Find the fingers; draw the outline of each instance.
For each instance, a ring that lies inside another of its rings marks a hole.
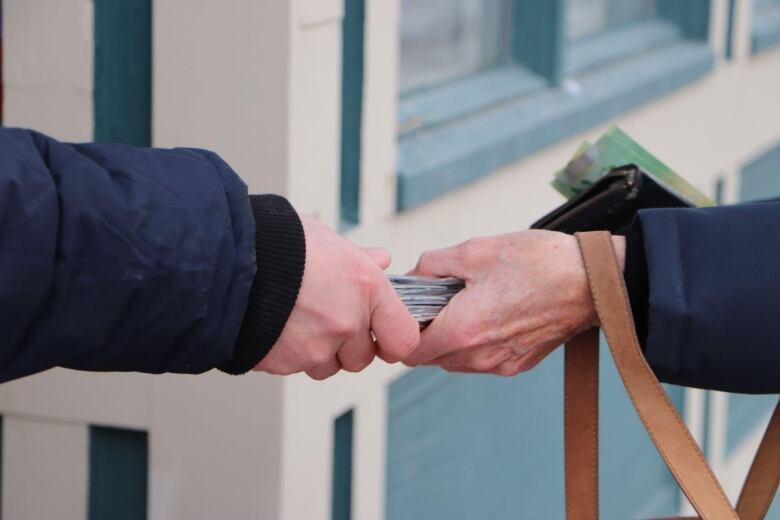
[[[390,265],[391,261],[391,257],[390,252],[383,248],[361,248],[364,254],[368,256],[378,265],[381,270],[387,269]]]
[[[466,279],[464,270],[458,250],[454,247],[442,249],[426,251],[421,255],[415,268],[413,269],[412,274],[421,276],[442,277],[447,277],[451,276]]]
[[[370,365],[375,356],[376,350],[376,346],[369,332],[365,330],[365,333],[346,342],[339,350],[337,354],[337,358],[342,368],[350,372],[358,372]]]
[[[457,294],[451,301],[421,334],[419,347],[412,353],[404,358],[403,361],[407,366],[415,366],[428,363],[437,358],[452,353],[456,350],[463,350],[454,336],[456,332],[451,324],[450,316],[457,315],[457,305],[454,300],[459,297]]]
[[[383,276],[379,276],[371,306],[371,329],[376,337],[380,356],[384,360],[391,363],[399,361],[407,356],[418,347],[420,336],[419,325],[396,294],[391,285]]]
[[[306,369],[306,374],[313,379],[318,380],[324,380],[334,375],[340,371],[341,365],[335,356],[328,361],[307,370]]]

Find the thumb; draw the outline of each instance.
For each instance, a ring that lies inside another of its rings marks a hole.
[[[361,248],[364,254],[365,254],[370,258],[383,270],[387,269],[391,262],[391,255],[386,249],[382,248]]]
[[[418,346],[420,339],[419,325],[396,294],[390,283],[383,277],[378,282],[378,286],[371,307],[371,329],[377,340],[378,354],[381,359],[391,363],[399,361],[413,352]]]

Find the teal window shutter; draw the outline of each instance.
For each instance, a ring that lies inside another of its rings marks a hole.
[[[147,516],[148,470],[148,437],[147,432],[114,428],[91,426],[89,432],[89,487],[88,516],[89,520],[145,520]]]
[[[94,139],[98,142],[123,143],[140,146],[149,146],[151,142],[152,84],[152,0],[94,0]]]
[[[352,409],[337,418],[334,423],[333,467],[332,480],[332,520],[351,520],[352,484],[353,436],[353,421],[354,413]]]
[[[341,104],[341,137],[340,206],[341,228],[346,229],[359,223],[359,205],[362,119],[364,40],[364,26],[365,0],[345,0],[342,32],[342,81]]]

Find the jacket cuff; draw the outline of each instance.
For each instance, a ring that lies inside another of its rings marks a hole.
[[[638,217],[633,221],[626,238],[626,252],[624,276],[628,292],[631,309],[635,323],[637,336],[641,346],[645,348],[648,332],[649,308],[649,278],[641,222]]]
[[[253,368],[266,356],[278,339],[295,304],[302,280],[305,264],[306,249],[303,227],[298,214],[287,200],[277,195],[249,195],[250,203],[255,222],[256,271],[251,289],[245,314],[235,346],[233,357],[219,367],[222,371],[236,375],[245,373]]]

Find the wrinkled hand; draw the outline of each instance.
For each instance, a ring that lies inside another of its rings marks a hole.
[[[597,318],[577,242],[575,237],[551,231],[529,230],[486,238],[473,239],[454,247],[423,253],[413,274],[440,277],[453,276],[466,280],[466,288],[456,295],[422,334],[419,348],[403,361],[408,365],[435,364],[449,371],[491,373],[506,376],[512,376],[532,368],[558,346],[578,333],[597,324]],[[624,237],[613,237],[621,266],[624,261],[625,241]]]
[[[398,297],[382,272],[391,262],[387,251],[379,249],[361,249],[332,231],[315,219],[301,216],[306,242],[306,263],[302,283],[296,303],[277,343],[255,369],[277,374],[290,374],[305,371],[310,377],[320,380],[335,375],[341,368],[355,373],[368,366],[376,355],[389,362],[396,362],[409,355],[417,347],[419,340],[419,326]],[[371,330],[376,338],[376,342],[372,339]]]

